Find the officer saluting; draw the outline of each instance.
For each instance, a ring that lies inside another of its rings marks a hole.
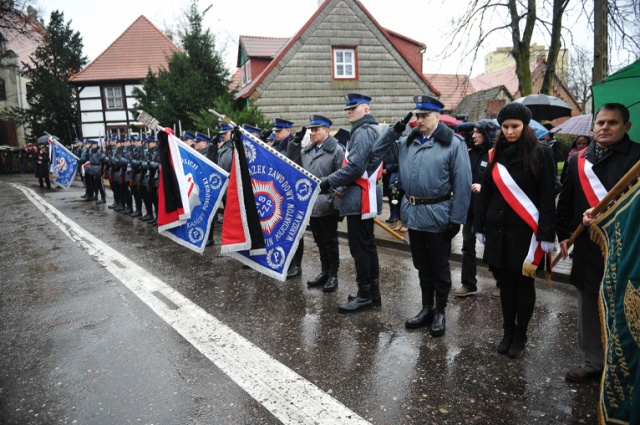
[[[342,196],[340,214],[347,217],[348,240],[350,251],[355,263],[358,288],[357,296],[338,308],[339,313],[350,313],[369,309],[374,305],[381,305],[379,286],[379,265],[377,249],[375,243],[373,218],[382,211],[382,193],[377,184],[370,184],[369,178],[375,179],[380,165],[370,163],[372,148],[380,133],[377,120],[370,112],[371,96],[355,93],[348,93],[345,97],[348,120],[351,124],[351,137],[347,145],[346,162],[342,168],[323,178],[320,185],[322,192],[328,193],[329,189],[345,186]],[[369,204],[363,202],[365,191],[369,192],[369,199],[376,197],[377,202],[373,210],[369,210]]]
[[[399,164],[399,177],[406,194],[401,205],[401,220],[409,230],[413,263],[418,272],[422,297],[422,310],[414,317],[406,321],[405,326],[411,328],[430,326],[430,335],[441,336],[445,334],[445,310],[451,286],[451,277],[449,259],[452,238],[458,233],[461,224],[465,222],[470,201],[471,173],[466,144],[449,127],[439,122],[440,111],[445,107],[439,100],[427,95],[414,96],[417,125],[409,135],[403,137],[396,143],[389,137],[381,138],[374,148],[374,152],[383,152],[385,145],[391,149],[383,160]],[[404,122],[399,122],[392,129],[399,133],[405,128]]]

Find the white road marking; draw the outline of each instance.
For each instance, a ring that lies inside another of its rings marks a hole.
[[[367,421],[250,342],[156,277],[89,233],[31,190],[19,184],[11,184],[21,191],[64,233],[135,294],[158,315],[250,395],[267,409],[284,424],[369,424]],[[160,293],[176,305],[171,307],[157,297],[154,292]]]

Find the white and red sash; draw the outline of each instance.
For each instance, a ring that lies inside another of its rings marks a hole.
[[[493,180],[501,194],[507,203],[516,213],[533,231],[529,245],[529,249],[524,261],[522,270],[522,274],[529,277],[535,277],[538,266],[545,254],[541,247],[541,243],[537,241],[539,211],[535,205],[518,185],[503,164],[496,162],[493,168],[492,173]],[[491,162],[493,155],[493,149],[489,154],[489,159]]]
[[[608,192],[595,173],[592,168],[593,164],[589,161],[588,161],[584,155],[584,149],[577,154],[577,165],[580,184],[587,200],[591,208],[595,207],[604,197]]]
[[[362,196],[361,203],[361,211],[363,220],[377,217],[378,213],[377,206],[377,181],[382,177],[382,162],[375,171],[369,176],[368,172],[365,170],[361,177],[358,178],[353,182],[362,188],[361,192]],[[345,152],[345,156],[343,162],[343,168],[347,163],[348,152]]]

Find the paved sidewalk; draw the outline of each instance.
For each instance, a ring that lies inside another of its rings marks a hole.
[[[410,257],[410,250],[408,233],[401,234],[407,242],[400,241],[379,226],[375,226],[375,238],[376,236],[377,245],[406,251],[406,255]],[[553,270],[552,277],[552,282],[557,282],[568,283],[572,260],[568,258],[565,260],[560,260]],[[460,231],[452,241],[452,247],[451,258],[453,261],[460,262],[462,258],[462,232]],[[389,216],[389,204],[385,196],[383,206],[383,213],[377,218],[386,225],[385,221]],[[476,244],[476,252],[478,260],[478,265],[482,267],[488,267],[482,261],[484,246],[480,244]],[[346,237],[347,229],[346,220],[339,223],[338,231],[341,237]],[[554,259],[559,251],[559,247],[556,242],[556,249],[553,254]],[[541,273],[540,277],[544,278]]]

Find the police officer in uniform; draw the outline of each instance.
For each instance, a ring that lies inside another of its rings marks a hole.
[[[373,218],[362,219],[362,209],[363,189],[355,182],[362,177],[365,171],[370,175],[376,171],[378,166],[370,164],[371,149],[381,133],[377,121],[370,113],[371,97],[357,93],[349,93],[345,96],[348,121],[351,123],[351,137],[347,145],[346,154],[347,161],[344,167],[323,178],[320,185],[322,192],[327,193],[331,188],[335,189],[345,186],[342,196],[340,214],[347,217],[348,240],[350,251],[355,263],[358,288],[357,296],[347,302],[339,306],[338,311],[342,313],[351,313],[370,309],[374,305],[381,305],[381,301],[379,289],[379,265],[377,249],[375,243]],[[376,184],[377,206],[377,214],[380,214],[382,207],[382,192]]]
[[[397,143],[392,143],[392,138],[381,138],[374,148],[375,153],[385,144],[391,149],[383,159],[399,164],[399,177],[406,194],[401,205],[401,220],[409,230],[413,263],[418,272],[422,297],[422,309],[416,316],[406,321],[405,326],[411,328],[430,326],[430,334],[435,337],[445,335],[445,311],[451,286],[451,277],[449,259],[451,240],[459,231],[461,225],[465,223],[470,200],[471,172],[465,141],[439,120],[440,112],[445,106],[439,100],[427,95],[416,95],[414,99],[417,125],[407,136],[401,137]],[[402,130],[404,125],[395,130]]]
[[[130,213],[130,217],[135,218],[142,216],[142,192],[141,188],[142,172],[141,164],[144,152],[142,137],[142,135],[133,138],[134,140],[134,146],[132,152],[129,186],[133,199],[133,204],[135,207],[134,211]]]
[[[120,160],[123,154],[123,139],[119,137],[115,136],[112,140],[113,145],[110,154],[110,183],[114,197],[114,204],[110,205],[109,208],[119,212],[126,208],[122,194],[121,185],[122,187],[121,175],[124,180],[124,174],[121,167]]]
[[[133,198],[130,190],[131,170],[131,161],[133,158],[133,148],[132,144],[133,140],[131,136],[127,134],[123,141],[123,149],[121,157],[119,159],[120,167],[122,175],[120,188],[121,192],[121,196],[126,208],[120,211],[122,214],[129,215],[133,213]]]
[[[314,240],[319,250],[321,265],[321,272],[316,278],[306,282],[309,287],[323,287],[323,292],[334,292],[338,286],[339,253],[338,232],[338,216],[339,200],[335,193],[320,194],[313,207],[310,223]],[[341,168],[344,158],[344,149],[329,132],[332,122],[329,118],[319,115],[313,115],[309,118],[310,138],[311,142],[302,150],[301,141],[305,131],[304,127],[288,144],[287,156],[292,160],[317,177],[321,178],[327,176]]]

